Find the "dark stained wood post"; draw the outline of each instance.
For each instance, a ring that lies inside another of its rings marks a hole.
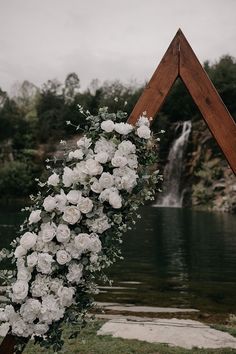
[[[175,36],[160,63],[135,106],[128,120],[129,124],[134,124],[142,113],[146,111],[148,117],[154,117],[160,110],[171,88],[178,77],[180,77],[186,86],[195,103],[198,107],[209,128],[229,163],[232,170],[236,175],[236,125],[234,121],[217,92],[211,81],[204,70],[186,39],[180,29]],[[0,346],[0,354],[13,354],[16,342],[16,338],[10,334],[7,334]],[[24,350],[16,352],[19,354]]]

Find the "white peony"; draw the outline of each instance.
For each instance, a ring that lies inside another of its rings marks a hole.
[[[68,252],[67,252],[64,250],[58,250],[56,254],[56,258],[57,262],[61,265],[63,265],[69,262],[70,262],[71,258],[71,257]]]
[[[136,152],[136,147],[132,142],[128,140],[125,140],[121,142],[118,146],[118,151],[125,156],[131,154],[132,154]]]
[[[48,212],[50,212],[54,210],[56,208],[57,204],[56,198],[49,195],[50,196],[47,196],[44,200],[43,205],[44,209]]]
[[[81,150],[83,149],[76,149],[76,150],[72,152],[72,150],[69,154],[69,158],[73,158],[75,159],[82,160],[84,155],[83,151]]]
[[[75,246],[80,252],[88,251],[89,247],[91,240],[89,234],[85,233],[81,233],[74,237],[76,238],[74,240]]]
[[[64,221],[65,221],[72,225],[76,223],[80,220],[81,216],[81,213],[78,207],[74,206],[67,206],[64,211],[64,213],[62,217]]]
[[[80,148],[87,149],[91,146],[92,142],[93,141],[89,138],[86,138],[85,136],[81,138],[77,141],[77,146]]]
[[[124,167],[127,163],[128,162],[126,157],[121,155],[119,152],[120,151],[117,151],[111,161],[112,165],[115,167]]]
[[[91,234],[90,239],[90,251],[94,253],[99,253],[101,251],[102,247],[101,241],[100,240],[98,236],[99,235],[93,234]]]
[[[97,178],[96,179],[95,177],[91,179],[91,182],[94,182],[90,185],[92,186],[90,187],[92,191],[99,194],[100,193],[101,193],[103,188],[102,187],[99,182]]]
[[[115,125],[113,121],[111,120],[105,120],[107,121],[103,121],[101,124],[101,129],[108,133],[112,132],[114,129]]]
[[[99,139],[95,144],[94,152],[97,154],[102,153],[107,153],[109,157],[109,160],[113,157],[116,150],[116,146],[114,142],[111,140],[107,140],[103,137]]]
[[[93,203],[91,199],[87,197],[86,198],[82,197],[81,198],[78,203],[78,207],[81,212],[85,214],[89,213],[93,208]]]
[[[86,181],[87,177],[87,172],[85,168],[86,162],[84,161],[80,161],[82,162],[77,163],[75,168],[73,169],[74,177],[74,182],[77,183],[79,183],[78,182],[82,184]]]
[[[63,317],[64,313],[64,309],[63,309],[59,307],[58,298],[57,298],[52,295],[46,295],[48,296],[44,296],[42,300],[42,304],[40,316],[40,321],[46,323],[46,324],[50,324],[54,321],[57,321]]]
[[[24,320],[19,317],[16,321],[12,323],[12,333],[17,336],[22,337],[27,337],[32,334],[32,328],[29,327],[24,321]]]
[[[81,191],[75,190],[71,190],[66,196],[67,199],[69,203],[73,204],[77,204],[79,201],[82,195]]]
[[[149,139],[151,135],[151,131],[149,127],[145,125],[143,125],[138,128],[136,134],[137,132],[137,134],[140,138]]]
[[[86,160],[84,172],[92,176],[99,175],[102,173],[103,169],[102,165],[97,161],[93,159],[89,158],[90,159]]]
[[[29,323],[33,323],[37,318],[40,312],[41,308],[41,304],[39,300],[35,299],[27,299],[25,303],[21,305],[20,312],[21,315],[24,321]]]
[[[59,175],[54,172],[48,179],[47,183],[48,185],[57,186],[59,183],[60,182]]]
[[[87,224],[90,230],[90,231],[101,234],[102,233],[111,227],[111,226],[108,221],[108,219],[106,215],[103,215],[96,219],[89,219],[87,220]]]
[[[99,184],[103,189],[112,187],[114,184],[114,178],[111,174],[107,172],[103,172],[99,179]]]
[[[36,243],[37,239],[37,235],[34,233],[30,232],[27,232],[21,237],[20,241],[20,245],[27,250],[31,249],[32,248],[33,248]]]
[[[109,200],[108,198],[109,203],[113,208],[118,209],[122,207],[122,199],[118,192],[111,192],[109,195]]]
[[[107,152],[100,152],[94,156],[95,160],[102,164],[107,163],[108,159],[109,161],[109,156]]]
[[[53,223],[47,222],[49,223],[43,223],[41,226],[41,235],[43,242],[47,243],[51,241],[52,241],[56,234],[56,225]]]
[[[16,302],[20,302],[26,298],[28,294],[29,286],[27,281],[19,280],[17,280],[13,285],[12,287],[13,299]]]
[[[30,215],[29,218],[29,224],[37,223],[41,218],[41,210],[33,210]]]
[[[49,284],[49,279],[47,276],[39,274],[37,274],[34,281],[32,282],[30,290],[33,297],[42,297],[47,295],[49,291],[49,287],[50,283]]]
[[[76,283],[78,284],[81,280],[83,273],[83,265],[81,264],[77,264],[73,263],[69,265],[68,269],[67,280],[72,283]]]
[[[60,242],[64,243],[69,241],[70,237],[70,230],[68,226],[64,224],[59,224],[56,231],[56,239]]]
[[[53,261],[53,257],[50,254],[46,253],[39,253],[38,255],[37,270],[42,273],[44,274],[48,274],[52,272],[52,268],[51,266]]]
[[[19,266],[17,273],[17,280],[21,280],[24,281],[29,282],[29,281],[31,278],[31,271],[27,268],[24,266],[20,267]]]
[[[73,300],[73,297],[75,293],[75,289],[71,287],[67,287],[61,286],[58,290],[57,294],[59,298],[59,302],[62,307],[68,307],[72,304]]]
[[[29,268],[32,268],[36,266],[38,261],[38,256],[37,252],[35,252],[31,253],[31,254],[27,256],[27,264]]]
[[[17,246],[14,252],[14,254],[15,258],[19,258],[25,255],[26,255],[27,251],[23,246],[19,245],[20,246]]]
[[[118,133],[122,135],[126,135],[130,133],[133,129],[134,128],[131,124],[125,123],[121,122],[123,123],[115,123],[114,128],[114,130]]]
[[[72,169],[66,166],[64,169],[62,177],[62,180],[65,187],[70,187],[74,182],[74,174]]]

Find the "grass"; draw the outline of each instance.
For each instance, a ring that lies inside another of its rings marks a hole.
[[[100,321],[97,321],[90,324],[82,331],[80,336],[76,339],[66,340],[63,349],[60,353],[67,354],[191,354],[227,354],[236,353],[236,349],[229,349],[225,348],[219,349],[197,349],[188,350],[177,347],[170,347],[166,345],[149,343],[143,341],[122,339],[109,336],[98,336],[95,334],[104,322]],[[54,352],[43,349],[30,343],[29,343],[24,352],[24,354],[39,354],[44,353],[51,354]],[[65,328],[65,335],[68,335],[68,330]],[[224,325],[224,330],[228,330]],[[236,333],[236,329],[234,329],[234,334]]]

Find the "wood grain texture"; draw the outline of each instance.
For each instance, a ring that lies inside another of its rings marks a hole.
[[[186,39],[182,32],[179,33],[180,49],[180,57],[179,74],[189,92],[199,109],[212,134],[216,140],[233,171],[236,175],[236,124],[223,102],[215,88]]]
[[[129,117],[128,121],[130,124],[134,124],[143,112],[146,111],[148,117],[154,117],[161,107],[171,88],[175,81],[178,76],[179,50],[179,31],[178,31],[167,50],[160,63],[136,104],[132,112]]]

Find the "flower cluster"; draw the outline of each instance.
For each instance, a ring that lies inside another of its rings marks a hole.
[[[149,120],[144,116],[140,118],[135,127],[125,122],[126,114],[121,112],[114,114],[108,113],[106,109],[101,109],[97,116],[87,116],[87,125],[85,134],[78,140],[76,150],[65,152],[65,157],[58,167],[57,161],[51,168],[51,174],[45,183],[40,182],[42,190],[35,198],[29,217],[22,226],[21,237],[15,240],[13,258],[16,264],[15,278],[12,283],[10,293],[11,303],[1,310],[0,315],[1,327],[20,337],[33,337],[44,345],[53,340],[55,349],[61,348],[61,341],[56,337],[63,321],[73,323],[80,319],[92,302],[91,295],[96,289],[94,282],[95,276],[120,257],[119,248],[122,234],[133,224],[139,205],[152,198],[156,190],[156,184],[160,178],[159,174],[151,169],[156,163],[155,139],[151,133]]]

